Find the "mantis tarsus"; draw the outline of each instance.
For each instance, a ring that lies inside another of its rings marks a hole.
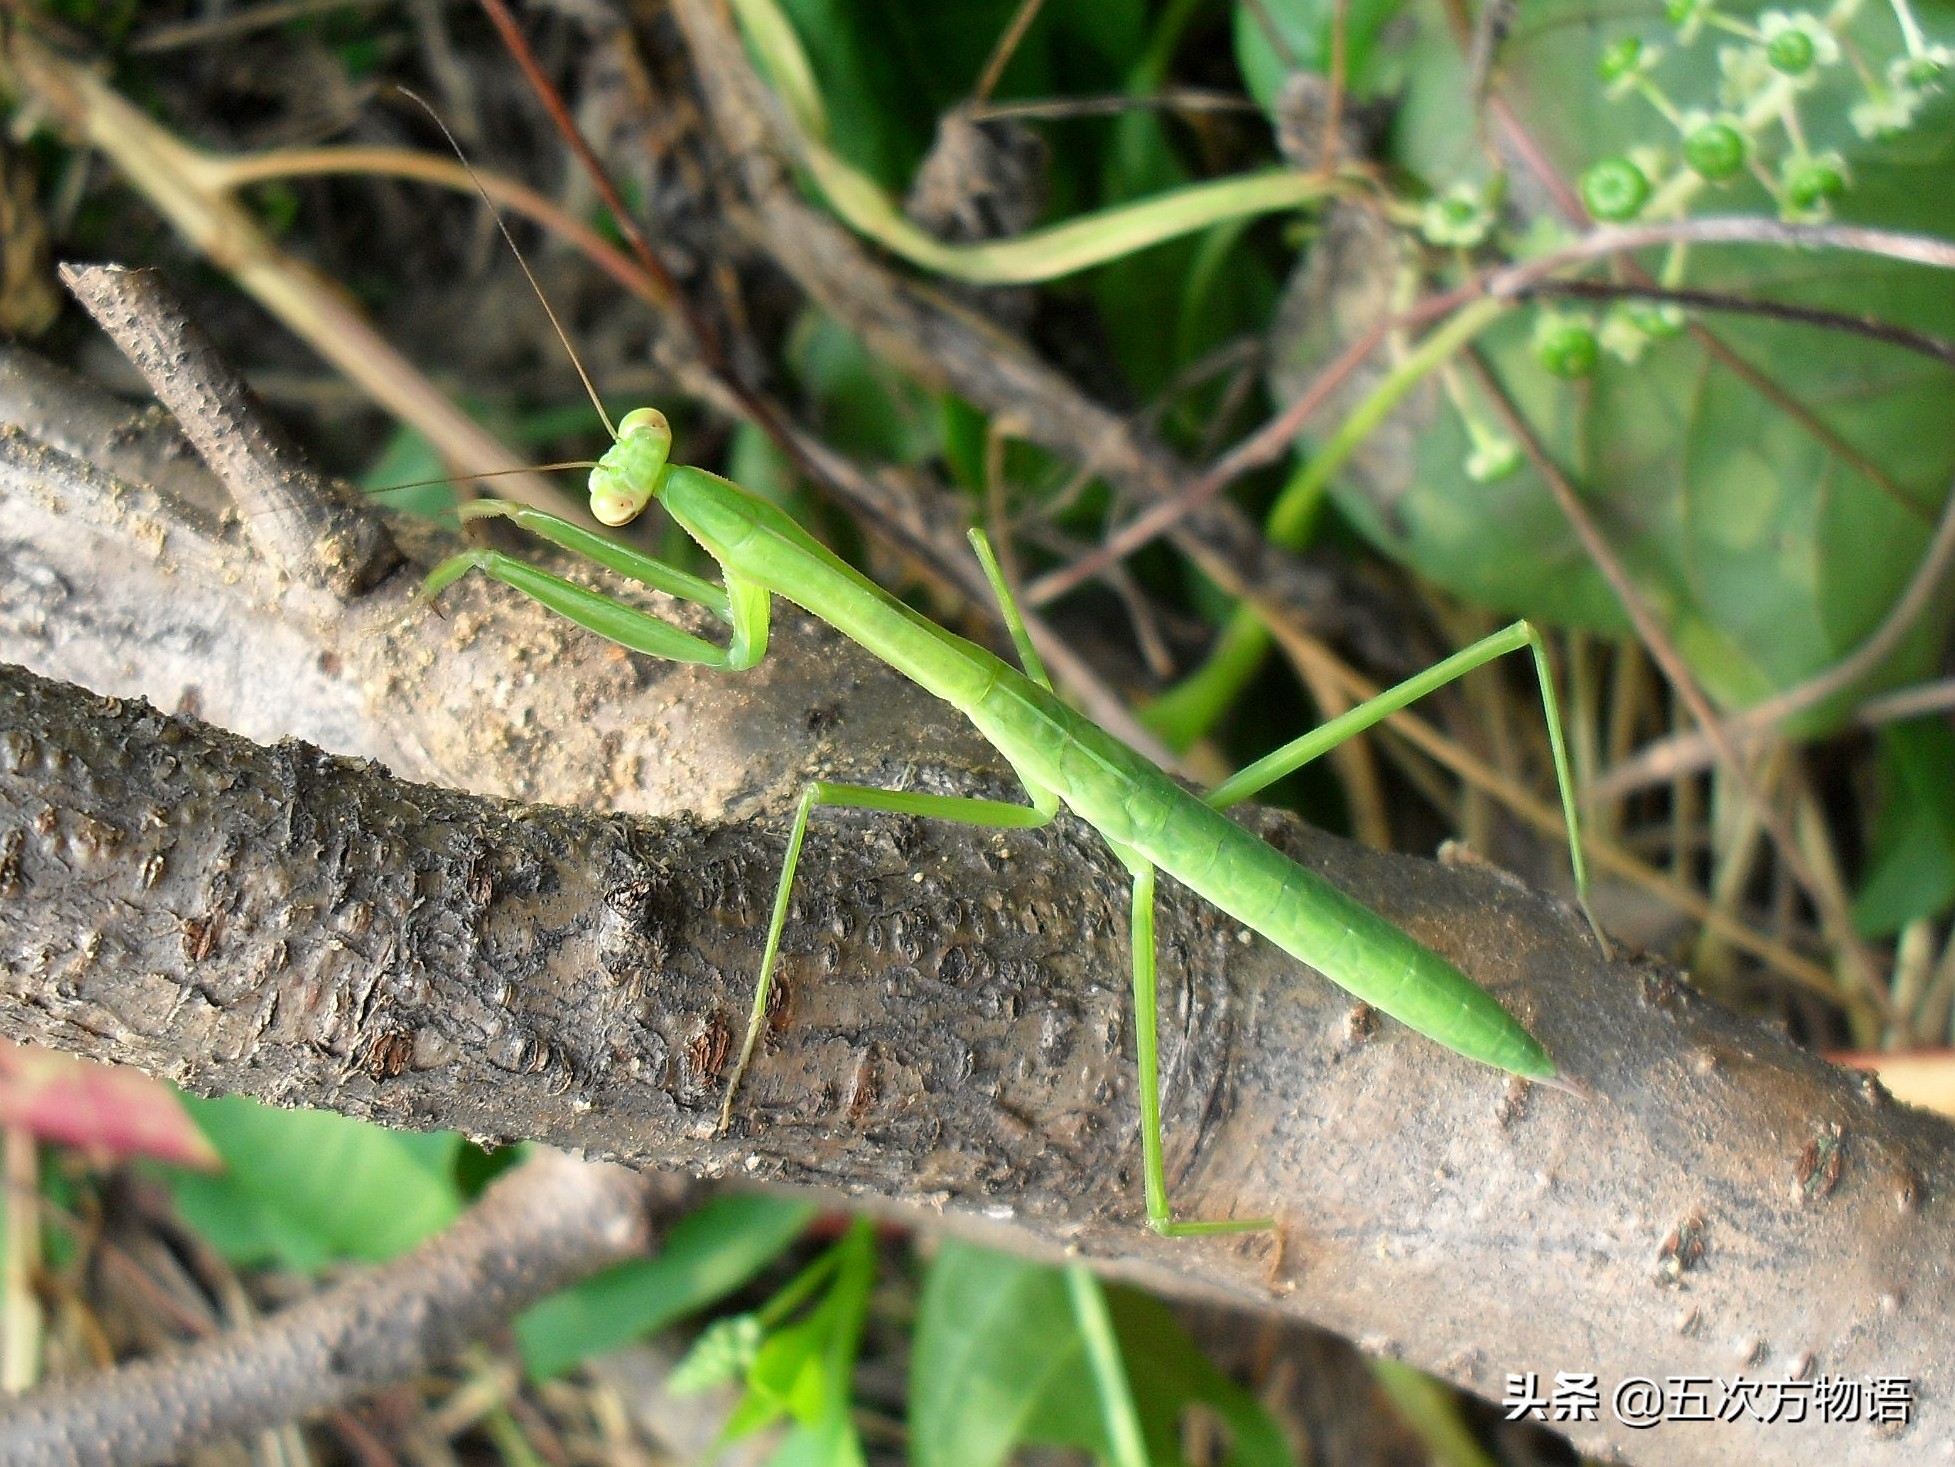
[[[631,579],[705,608],[731,629],[724,648],[487,546],[464,551],[436,567],[426,586],[431,596],[470,569],[481,569],[590,630],[648,655],[733,671],[753,667],[766,652],[771,595],[783,595],[964,713],[1007,759],[1028,792],[1030,805],[820,782],[808,784],[795,811],[741,1052],[727,1083],[720,1121],[724,1130],[761,1031],[795,871],[810,815],[821,806],[898,812],[997,828],[1033,828],[1051,821],[1063,805],[1098,831],[1132,875],[1132,950],[1146,1211],[1154,1230],[1172,1236],[1267,1229],[1267,1219],[1174,1219],[1166,1196],[1159,1103],[1153,915],[1156,870],[1161,870],[1374,1007],[1467,1057],[1537,1081],[1556,1083],[1556,1067],[1543,1047],[1491,997],[1442,957],[1229,819],[1221,811],[1428,692],[1509,651],[1530,647],[1537,667],[1569,831],[1578,892],[1587,893],[1570,776],[1551,679],[1539,634],[1525,622],[1515,623],[1269,755],[1201,797],[1191,792],[1057,698],[982,532],[970,537],[1000,604],[1024,672],[911,610],[825,548],[780,509],[717,475],[669,462],[672,430],[658,409],[626,413],[590,478],[592,512],[607,526],[629,523],[654,499],[721,566],[720,586],[542,511],[503,501],[477,501],[464,515],[505,515],[539,536]]]

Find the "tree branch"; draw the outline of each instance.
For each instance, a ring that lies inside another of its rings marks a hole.
[[[823,816],[811,834],[788,934],[785,992],[728,1138],[709,1134],[725,1048],[740,1024],[779,858],[780,814],[809,773],[998,790],[996,762],[918,690],[792,616],[763,668],[736,680],[642,664],[476,583],[451,588],[437,617],[398,574],[351,602],[286,597],[231,528],[19,438],[0,439],[0,651],[177,704],[195,667],[202,706],[481,790],[693,814],[631,817],[509,806],[289,746],[277,749],[14,674],[0,704],[0,1031],[221,1088],[413,1126],[536,1138],[646,1165],[819,1184],[1048,1252],[1073,1247],[1125,1276],[1307,1318],[1494,1395],[1508,1372],[1781,1377],[1799,1370],[1913,1378],[1921,1420],[1897,1443],[1859,1427],[1574,1425],[1579,1445],[1706,1463],[1747,1448],[1781,1462],[1923,1461],[1951,1429],[1951,1128],[1694,996],[1660,967],[1602,962],[1577,917],[1492,871],[1375,855],[1270,816],[1258,830],[1457,961],[1520,1015],[1595,1100],[1521,1089],[1385,1022],[1182,893],[1162,901],[1163,1054],[1173,1195],[1188,1215],[1275,1214],[1284,1238],[1164,1242],[1141,1226],[1122,870],[1077,822],[1009,836],[870,815]]]
[[[278,1426],[445,1362],[467,1343],[542,1297],[643,1249],[647,1235],[643,1180],[624,1168],[591,1165],[543,1151],[491,1185],[479,1202],[442,1235],[390,1264],[308,1298],[264,1321],[184,1350],[0,1402],[0,1459],[15,1467],[124,1467],[172,1461],[208,1441]]]

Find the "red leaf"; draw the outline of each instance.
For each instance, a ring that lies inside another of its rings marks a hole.
[[[0,1125],[23,1127],[40,1139],[66,1145],[107,1161],[140,1156],[205,1170],[220,1170],[221,1159],[166,1085],[134,1069],[110,1066],[33,1046],[21,1046],[0,1039]]]

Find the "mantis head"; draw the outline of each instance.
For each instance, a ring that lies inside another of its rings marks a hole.
[[[613,446],[603,454],[589,476],[590,509],[594,517],[605,526],[621,526],[633,520],[659,492],[665,473],[673,436],[667,417],[656,408],[640,408],[627,413],[620,421]]]

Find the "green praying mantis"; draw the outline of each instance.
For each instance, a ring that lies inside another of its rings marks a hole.
[[[731,671],[752,668],[766,653],[772,596],[799,605],[964,714],[1007,760],[1027,792],[1028,804],[815,781],[806,786],[793,815],[742,1046],[724,1092],[719,1129],[725,1130],[762,1030],[796,869],[810,818],[820,807],[891,812],[999,829],[1036,829],[1067,809],[1094,828],[1131,874],[1131,948],[1146,1217],[1160,1235],[1183,1236],[1271,1229],[1270,1219],[1179,1219],[1170,1208],[1164,1171],[1158,1064],[1154,900],[1160,870],[1362,1000],[1462,1055],[1531,1080],[1561,1085],[1548,1052],[1496,1001],[1447,960],[1228,818],[1222,811],[1423,695],[1506,653],[1529,647],[1540,683],[1579,895],[1586,912],[1587,879],[1560,717],[1542,639],[1530,624],[1518,621],[1275,751],[1203,795],[1196,795],[1057,697],[989,543],[976,529],[970,537],[1024,670],[914,612],[831,552],[778,507],[722,477],[670,461],[673,433],[663,412],[644,407],[625,414],[589,478],[591,513],[606,526],[626,525],[655,499],[721,568],[720,585],[533,507],[503,501],[479,500],[462,508],[465,517],[505,516],[545,540],[652,589],[703,607],[729,629],[723,646],[484,545],[447,558],[427,579],[430,597],[476,568],[589,630],[649,656]]]

